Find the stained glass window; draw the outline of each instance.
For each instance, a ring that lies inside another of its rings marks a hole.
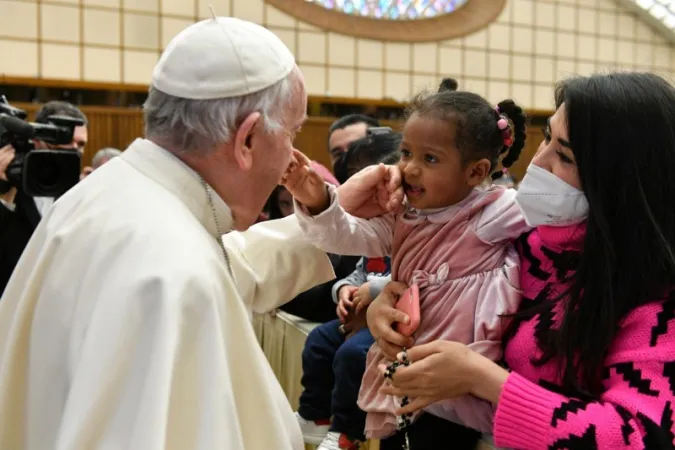
[[[314,3],[329,9],[334,10],[348,14],[362,16],[375,19],[406,20],[432,18],[441,15],[451,13],[469,1],[467,0],[306,0],[307,2]]]

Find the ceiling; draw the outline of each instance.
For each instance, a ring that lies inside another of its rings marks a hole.
[[[675,43],[675,0],[619,0],[619,2],[635,12],[645,20],[660,33]]]

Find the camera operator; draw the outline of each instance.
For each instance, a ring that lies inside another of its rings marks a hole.
[[[25,247],[42,217],[54,202],[54,197],[32,197],[12,186],[8,191],[0,195],[0,295],[1,295]],[[66,145],[53,145],[40,141],[34,141],[35,149],[55,149],[76,151],[82,154],[88,140],[87,121],[86,116],[76,107],[70,103],[59,101],[47,102],[36,114],[35,123],[48,123],[48,117],[58,115],[82,120],[86,125],[75,127],[72,142]],[[15,156],[15,150],[10,144],[0,149],[0,180],[7,181],[7,168]]]

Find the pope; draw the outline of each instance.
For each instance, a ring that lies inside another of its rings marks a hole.
[[[295,217],[254,225],[265,201],[294,159],[293,139],[306,119],[307,101],[303,77],[291,53],[277,37],[263,27],[237,19],[217,17],[187,27],[170,42],[153,71],[149,95],[144,106],[145,138],[135,140],[121,156],[113,159],[61,197],[41,221],[18,264],[0,302],[0,448],[23,450],[93,450],[97,449],[182,450],[299,450],[304,447],[296,419],[256,340],[250,319],[253,312],[267,312],[303,291],[334,277],[327,255],[303,242]],[[395,178],[382,177],[382,166],[354,177],[355,181],[341,188],[346,208],[363,216],[380,214],[402,199]]]

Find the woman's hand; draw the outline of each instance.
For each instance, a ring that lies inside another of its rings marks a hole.
[[[298,150],[294,150],[293,160],[281,181],[284,186],[298,202],[305,206],[311,215],[318,215],[330,206],[330,198],[327,188],[323,179],[318,173],[311,168],[309,159]]]
[[[470,349],[464,344],[446,341],[435,341],[406,350],[408,359],[411,363],[408,367],[399,367],[388,384],[381,388],[382,393],[401,397],[406,395],[412,399],[409,405],[399,409],[396,414],[403,414],[415,411],[442,400],[469,394],[497,404],[502,387],[508,376],[508,372],[497,364]],[[380,365],[382,373],[386,372],[386,366]]]
[[[410,348],[413,344],[413,339],[405,336],[394,330],[393,323],[409,323],[409,317],[404,313],[394,308],[397,301],[406,290],[409,287],[403,283],[397,282],[390,282],[385,287],[380,294],[372,303],[367,310],[367,323],[371,332],[382,352],[391,360],[395,360],[398,353],[401,353],[403,347]]]
[[[370,218],[397,211],[402,204],[404,195],[401,185],[401,173],[397,166],[387,166],[381,164],[368,167],[354,175],[344,184],[337,189],[339,196],[339,203],[348,213],[361,218]]]

